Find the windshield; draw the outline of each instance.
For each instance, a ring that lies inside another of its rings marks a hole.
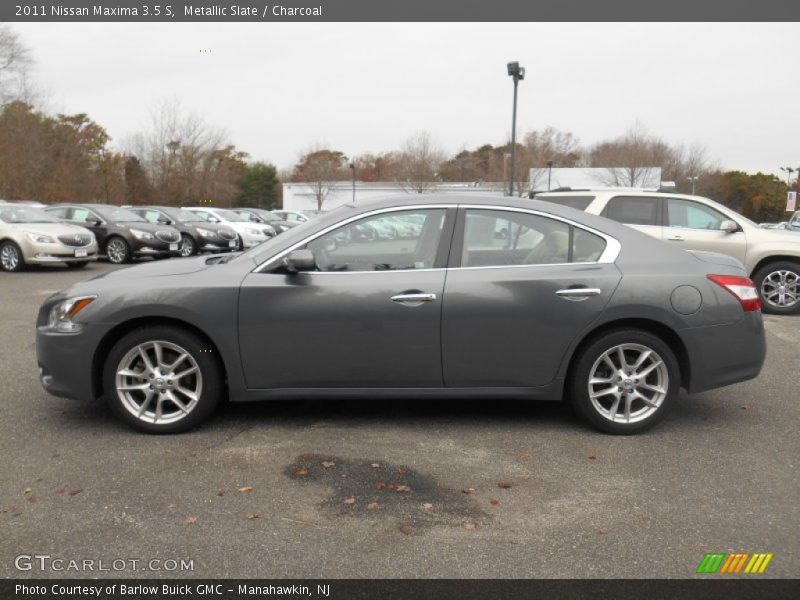
[[[0,205],[0,220],[10,224],[29,223],[58,223],[58,220],[40,209],[34,207],[15,205],[3,205]]]
[[[233,211],[225,209],[214,209],[214,213],[223,219],[227,221],[234,222],[250,222],[249,217],[240,215]]]
[[[164,211],[172,218],[177,221],[182,222],[203,222],[202,218],[196,214],[190,211],[183,209],[170,209]]]
[[[126,209],[110,207],[101,207],[93,209],[107,220],[113,222],[148,222],[144,218]]]
[[[266,221],[281,221],[280,217],[269,212],[265,210],[263,211],[259,211],[255,213],[261,218]]]

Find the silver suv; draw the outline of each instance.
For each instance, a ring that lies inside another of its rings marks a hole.
[[[734,257],[742,262],[759,290],[764,312],[776,314],[800,314],[800,235],[796,232],[763,228],[732,210],[710,199],[697,196],[630,189],[602,190],[569,190],[534,194],[537,200],[549,201],[613,219],[688,250],[720,252]]]

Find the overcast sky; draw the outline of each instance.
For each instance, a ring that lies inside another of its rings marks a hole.
[[[36,78],[53,110],[86,113],[106,128],[117,143],[147,126],[151,109],[163,99],[179,98],[183,106],[228,132],[232,142],[255,158],[289,168],[304,149],[320,143],[352,155],[396,149],[413,131],[430,130],[448,152],[504,142],[510,132],[512,84],[505,72],[506,62],[517,59],[529,72],[520,86],[518,132],[552,126],[575,133],[585,145],[622,133],[637,122],[671,142],[705,144],[711,157],[725,168],[779,173],[779,166],[800,164],[800,67],[795,24],[189,24],[25,24],[14,25],[37,59]]]

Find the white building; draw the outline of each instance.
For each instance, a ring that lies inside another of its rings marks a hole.
[[[662,168],[655,167],[614,168],[610,167],[600,168],[551,168],[530,168],[529,175],[529,188],[536,191],[544,191],[567,187],[575,189],[586,188],[620,187],[633,188],[648,188],[657,189],[661,186]]]

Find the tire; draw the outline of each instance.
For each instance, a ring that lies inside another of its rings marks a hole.
[[[180,249],[180,257],[189,257],[193,256],[197,254],[197,246],[193,238],[186,234],[182,234],[181,238]]]
[[[26,268],[25,260],[22,252],[17,244],[10,240],[6,240],[0,244],[0,269],[9,272],[20,272]]]
[[[65,263],[68,268],[73,269],[80,269],[84,268],[88,265],[88,261],[77,261],[75,262],[69,262]]]
[[[780,261],[767,264],[762,267],[754,274],[753,279],[759,294],[763,312],[771,314],[786,315],[800,313],[800,264],[789,261]],[[781,298],[781,285],[785,291]]]
[[[614,434],[635,434],[650,428],[661,420],[673,404],[680,387],[680,369],[674,354],[667,344],[651,333],[636,329],[619,329],[606,332],[589,342],[575,358],[568,382],[567,397],[580,416],[596,428],[604,432]],[[619,351],[620,347],[631,372],[635,362],[645,354],[649,352],[638,370],[645,377],[639,381],[634,376],[621,378]],[[651,404],[637,397],[636,393],[643,395]],[[606,360],[606,356],[615,367],[613,369]],[[626,420],[626,405],[629,412]]]
[[[106,255],[109,261],[114,264],[122,264],[130,262],[131,258],[131,252],[128,244],[122,237],[116,236],[112,236],[106,243]]]
[[[188,431],[209,417],[220,401],[223,391],[223,371],[218,359],[204,339],[191,331],[171,326],[152,326],[134,330],[116,342],[109,353],[103,368],[103,383],[104,395],[113,413],[132,428],[148,433],[163,434]],[[140,352],[145,352],[153,369],[147,368]],[[162,363],[158,363],[156,345],[161,348]],[[171,374],[179,375],[190,372],[174,379]],[[138,417],[144,403],[144,412]],[[120,373],[137,373],[132,376]]]

